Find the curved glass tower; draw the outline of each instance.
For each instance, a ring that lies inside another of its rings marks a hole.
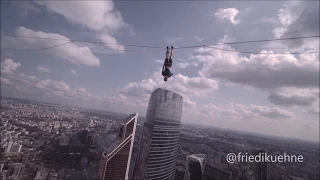
[[[163,89],[157,88],[152,94],[150,98],[145,121],[142,133],[142,137],[140,142],[139,153],[136,162],[133,174],[133,180],[173,180],[175,177],[176,164],[178,155],[179,140],[180,134],[180,128],[183,104],[183,97],[176,93]]]
[[[201,180],[203,176],[204,166],[204,161],[205,155],[203,154],[194,154],[187,157],[187,166],[185,174],[184,180]]]

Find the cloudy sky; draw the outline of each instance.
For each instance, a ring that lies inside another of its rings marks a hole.
[[[148,99],[154,89],[161,87],[181,94],[184,98],[183,122],[240,130],[257,133],[319,141],[319,54],[310,54],[294,55],[289,53],[319,51],[319,38],[215,46],[219,48],[240,51],[261,52],[262,54],[247,54],[207,48],[177,49],[174,53],[173,76],[165,83],[161,74],[161,68],[165,53],[162,49],[126,46],[123,44],[131,44],[163,47],[172,45],[176,47],[239,41],[319,35],[319,2],[287,1],[237,1],[233,2],[213,1],[194,2],[190,1],[160,2],[143,1],[127,2],[97,1],[93,2],[79,1],[48,1],[28,2],[1,2],[1,34],[46,38],[40,39],[1,37],[1,46],[16,49],[30,50],[66,44],[55,48],[36,51],[17,51],[1,49],[1,96],[18,97],[127,113],[138,112],[145,116]],[[99,44],[72,42],[61,40],[48,40],[55,39],[98,41],[109,44]]]

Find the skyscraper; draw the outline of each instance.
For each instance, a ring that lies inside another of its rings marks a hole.
[[[102,154],[98,175],[98,180],[128,180],[129,178],[128,176],[131,158],[132,151],[136,128],[138,113],[134,113],[129,116],[120,124],[118,136],[117,140],[112,143]]]
[[[204,169],[204,161],[205,155],[203,154],[192,154],[194,155],[187,156],[186,162],[187,160],[187,164],[184,180],[202,180],[203,173]]]
[[[266,180],[268,179],[267,166],[267,162],[253,162],[250,167],[250,171],[251,171],[254,178],[254,179],[259,180]],[[259,153],[261,154],[261,158],[263,159],[265,155],[265,150],[258,149],[254,149],[252,153],[254,155],[259,155]]]
[[[139,150],[134,169],[132,180],[152,180],[156,179],[167,180],[173,180],[175,176],[176,165],[178,154],[181,120],[183,104],[183,97],[176,93],[163,89],[158,88],[151,94],[146,115],[146,118],[142,132],[142,137],[140,141]]]
[[[223,170],[223,169],[213,165],[207,164],[206,164],[204,169],[203,176],[202,180],[210,180],[214,179],[223,180],[231,180],[232,178],[232,172],[227,170]]]

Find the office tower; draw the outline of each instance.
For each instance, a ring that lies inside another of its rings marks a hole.
[[[178,152],[181,120],[183,104],[183,97],[176,93],[166,90],[158,88],[151,95],[149,102],[145,120],[142,132],[142,137],[140,141],[139,150],[134,169],[132,180],[152,180],[156,179],[167,180],[172,180],[175,178],[175,174]]]
[[[205,155],[203,154],[192,154],[194,155],[187,156],[186,160],[187,164],[184,180],[202,180],[203,173],[204,169],[204,161]]]
[[[116,140],[112,143],[106,149],[102,154],[102,158],[100,162],[98,177],[99,180],[128,180],[129,169],[130,165],[132,151],[135,134],[138,115],[138,113],[134,113],[129,116],[120,124],[118,136]]]
[[[253,174],[255,180],[266,180],[268,179],[267,166],[267,162],[253,162],[252,164],[251,162],[250,171],[252,172],[252,176]],[[252,153],[253,156],[261,154],[261,159],[264,159],[265,154],[265,150],[258,149],[254,149]]]
[[[222,180],[231,180],[232,178],[232,172],[225,170],[222,169],[216,166],[214,166],[207,164],[204,169],[203,176],[202,180],[211,180],[215,179]]]

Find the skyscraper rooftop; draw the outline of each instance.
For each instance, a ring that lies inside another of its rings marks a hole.
[[[139,151],[133,175],[133,180],[149,180],[156,179],[173,180],[175,176],[176,165],[178,153],[181,120],[183,104],[183,97],[176,93],[164,89],[158,88],[152,93],[150,97],[141,139],[140,144]]]

